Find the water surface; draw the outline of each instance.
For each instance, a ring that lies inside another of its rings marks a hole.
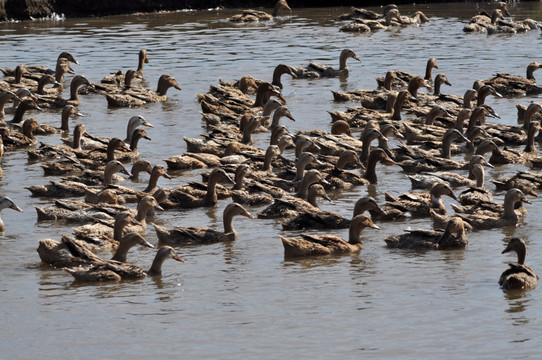
[[[542,261],[538,219],[542,214],[537,198],[528,208],[529,216],[519,227],[469,233],[469,247],[463,251],[415,252],[387,249],[383,238],[407,228],[431,228],[429,218],[379,224],[382,231],[367,230],[361,235],[365,247],[358,256],[285,260],[278,234],[286,234],[275,221],[240,218],[234,222],[240,238],[235,243],[178,249],[187,263],[165,262],[163,278],[93,286],[73,284],[70,274],[40,265],[36,250],[39,238],[58,238],[72,228],[59,222],[37,222],[33,205],[50,205],[50,199],[32,198],[24,186],[48,182],[38,164],[28,163],[25,149],[7,153],[3,161],[5,176],[0,181],[0,192],[11,197],[25,212],[3,211],[6,230],[0,241],[0,288],[2,299],[0,349],[3,358],[24,359],[39,356],[58,359],[209,358],[232,359],[247,358],[430,358],[441,353],[450,358],[529,358],[540,354],[539,289],[523,294],[506,294],[498,287],[497,278],[514,256],[501,254],[507,236],[521,236],[528,242],[528,264],[541,273]],[[485,79],[500,71],[524,75],[528,63],[539,60],[540,31],[511,35],[464,34],[461,29],[478,8],[477,4],[451,3],[401,6],[403,15],[422,9],[432,21],[423,25],[365,35],[338,32],[341,23],[335,19],[348,8],[294,9],[293,15],[266,24],[234,25],[226,20],[235,10],[150,14],[88,19],[47,20],[0,24],[1,67],[14,67],[19,64],[43,64],[53,67],[58,53],[69,49],[80,62],[73,70],[96,82],[110,72],[135,68],[139,49],[148,48],[150,62],[145,68],[145,79],[152,88],[163,72],[177,77],[183,91],[169,90],[169,102],[138,109],[109,109],[102,95],[83,96],[80,111],[90,134],[124,137],[127,119],[139,113],[156,126],[148,131],[151,142],[140,141],[140,155],[154,164],[186,150],[182,136],[196,137],[205,132],[196,95],[205,92],[220,79],[235,80],[246,74],[269,81],[276,64],[304,65],[307,59],[337,65],[339,51],[350,46],[363,61],[350,63],[349,79],[294,80],[284,76],[284,94],[296,123],[284,122],[291,131],[331,128],[327,111],[344,110],[355,103],[333,103],[330,90],[376,89],[375,79],[391,68],[423,75],[427,58],[434,57],[453,86],[443,88],[443,92],[462,95],[476,79]],[[333,195],[334,201],[320,207],[349,217],[356,199],[370,193],[382,204],[384,191],[396,194],[410,189],[410,184],[398,166],[378,167],[379,184]],[[159,213],[154,220],[161,225],[222,227],[221,214],[228,201],[223,199],[215,208]],[[516,103],[528,104],[533,98],[487,100],[501,116],[500,123],[516,124]],[[542,22],[541,4],[536,2],[510,4],[515,19],[529,17]],[[172,174],[175,179],[158,181],[161,186],[172,187],[199,180],[199,171]],[[146,268],[151,262],[154,250],[134,249],[129,258]],[[485,172],[487,180],[509,174],[524,166],[500,166]],[[56,125],[61,121],[57,110],[31,114],[41,122]],[[258,134],[255,145],[265,149],[269,134]],[[39,137],[39,141],[51,144],[60,143],[59,136]],[[148,177],[130,186],[143,190]],[[155,232],[150,228],[146,239],[156,244]],[[347,229],[333,232],[346,237]]]

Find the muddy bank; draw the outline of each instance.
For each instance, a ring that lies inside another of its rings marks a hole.
[[[204,9],[220,7],[231,8],[235,7],[246,8],[264,7],[269,8],[274,6],[276,0],[257,1],[251,0],[95,0],[91,1],[85,0],[0,0],[0,21],[13,20],[26,20],[34,18],[41,18],[50,16],[54,13],[63,14],[67,17],[90,17],[133,13],[140,12],[170,11],[184,9]],[[287,0],[292,8],[303,7],[348,6],[360,6],[359,1],[351,0],[337,0],[332,2],[328,0]],[[403,1],[368,0],[363,2],[363,6],[385,5],[391,2],[398,4],[411,3],[411,0]],[[422,3],[436,1],[421,1]]]

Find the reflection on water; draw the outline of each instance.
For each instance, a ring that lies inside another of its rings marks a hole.
[[[11,197],[25,212],[2,211],[7,230],[0,240],[0,288],[3,304],[1,348],[5,358],[28,358],[46,353],[55,359],[92,358],[170,358],[182,353],[185,358],[237,359],[248,354],[253,358],[285,357],[292,358],[368,357],[389,358],[431,358],[446,351],[462,358],[507,358],[540,354],[532,340],[540,335],[535,319],[542,309],[538,288],[527,293],[503,293],[496,281],[511,259],[500,254],[508,237],[522,236],[528,244],[527,264],[542,270],[541,245],[536,241],[542,212],[537,199],[525,206],[530,214],[520,226],[468,234],[470,243],[465,251],[415,252],[385,248],[383,238],[410,228],[431,228],[428,219],[410,219],[378,224],[383,230],[362,232],[363,249],[358,256],[298,259],[285,259],[278,235],[295,236],[300,232],[283,232],[277,221],[234,219],[239,239],[232,243],[182,247],[178,251],[187,263],[164,263],[163,277],[109,284],[75,284],[67,272],[38,265],[36,250],[38,238],[58,238],[72,229],[62,222],[37,222],[33,205],[50,205],[50,199],[32,198],[23,187],[47,182],[38,163],[28,163],[25,149],[6,153],[3,160],[5,175],[0,181],[0,192]],[[351,63],[349,79],[308,80],[284,78],[284,95],[296,122],[287,124],[291,132],[330,128],[329,111],[343,111],[359,103],[333,103],[330,90],[375,89],[375,79],[393,69],[422,74],[428,58],[435,57],[453,86],[444,89],[447,93],[463,94],[476,79],[485,79],[497,72],[524,74],[527,63],[539,59],[539,31],[513,35],[463,34],[463,25],[479,7],[490,8],[487,4],[410,4],[401,7],[402,14],[423,10],[432,20],[423,25],[368,34],[340,34],[338,16],[349,8],[294,9],[293,15],[268,24],[231,24],[226,20],[235,10],[133,15],[90,19],[10,23],[0,25],[2,58],[0,66],[13,68],[19,64],[46,64],[52,68],[59,51],[70,50],[80,63],[72,68],[96,83],[108,73],[135,67],[139,49],[147,48],[150,62],[145,68],[145,81],[152,89],[163,72],[175,76],[184,90],[170,93],[168,102],[137,109],[108,109],[102,95],[84,95],[79,109],[85,116],[75,120],[85,123],[88,132],[99,135],[125,134],[127,119],[140,114],[156,127],[147,131],[152,141],[140,145],[140,156],[155,164],[186,151],[183,136],[198,137],[206,131],[197,97],[220,79],[232,81],[246,74],[269,81],[276,64],[304,65],[309,60],[336,65],[342,48],[353,48],[363,63]],[[377,167],[379,184],[333,193],[333,201],[320,206],[349,218],[357,198],[369,194],[382,204],[385,192],[396,194],[410,190],[410,184],[397,166]],[[222,213],[228,201],[223,199],[213,208],[158,212],[153,221],[163,226],[202,226],[222,230]],[[539,98],[493,99],[488,100],[506,124],[516,124],[516,103],[526,104]],[[542,20],[541,2],[516,2],[508,4],[515,17]],[[173,187],[200,180],[200,171],[174,171],[171,180],[160,179],[159,186]],[[129,258],[146,269],[151,263],[154,250],[135,248]],[[57,125],[60,117],[56,109],[28,114],[43,123]],[[526,169],[518,164],[487,170],[487,180]],[[42,143],[60,144],[60,135],[38,137]],[[267,147],[268,134],[257,134],[256,147]],[[142,175],[141,181],[129,185],[144,190],[149,175]],[[151,226],[146,234],[149,241],[158,242]],[[520,349],[509,350],[509,342],[522,342]],[[348,229],[328,232],[346,238]],[[293,160],[293,151],[284,155]],[[502,192],[494,197],[502,202]],[[248,209],[255,214],[261,207]]]

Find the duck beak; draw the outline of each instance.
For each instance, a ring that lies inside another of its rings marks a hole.
[[[286,117],[295,122],[296,121],[291,114],[287,114]]]
[[[377,230],[380,230],[380,227],[379,227],[373,223],[371,222],[369,225],[369,227]]]
[[[321,177],[320,183],[326,185],[330,185],[330,184],[326,179],[322,178]]]
[[[240,215],[247,217],[251,219],[253,219],[256,217],[247,211],[244,212]]]
[[[452,86],[452,84],[447,80],[443,83],[449,86]],[[437,66],[436,68],[438,69]]]
[[[355,162],[355,165],[359,168],[363,170],[367,169],[366,168],[363,163],[362,164],[359,160]]]
[[[150,142],[151,138],[149,136],[145,135],[144,137],[143,135],[143,138],[149,140]]]
[[[523,197],[520,201],[524,203],[531,204],[532,204],[528,199],[524,198]]]
[[[503,254],[504,254],[512,250],[510,246],[508,244],[507,247],[500,253]]]
[[[503,95],[496,91],[495,91],[493,95],[496,97],[502,98],[503,96]]]
[[[155,246],[147,241],[148,240],[143,239],[142,243],[140,245],[150,248],[154,248]]]
[[[171,176],[170,176],[166,173],[162,173],[164,174],[161,174],[164,178],[172,180],[170,179],[172,179]]]
[[[19,212],[23,212],[23,210],[17,206],[17,205],[13,203],[9,208]]]
[[[534,197],[538,197],[538,195],[532,190],[530,190],[526,193],[529,195],[530,195]]]
[[[386,158],[382,161],[385,165],[397,165],[397,163],[393,160],[391,158],[388,157]]]
[[[352,58],[360,62],[361,62],[361,60],[358,56],[354,55],[353,57],[352,55]]]
[[[322,199],[323,198],[328,201],[330,202],[332,201],[330,197],[329,197],[327,193],[325,193],[322,195]]]
[[[458,199],[456,195],[452,192],[450,192],[449,195],[451,198],[457,201],[458,201]]]
[[[122,172],[120,173],[122,173],[130,177],[133,175],[128,171],[129,170],[124,169],[120,171]]]
[[[401,133],[398,131],[394,133],[394,136],[399,139],[402,140],[406,139],[405,138],[405,136]]]
[[[165,211],[164,208],[163,208],[158,204],[154,206],[154,208],[160,211]]]
[[[146,122],[141,125],[149,127],[153,128],[154,126],[150,123]]]
[[[286,104],[286,100],[280,92],[277,96],[281,101],[282,105],[285,105]]]
[[[376,212],[380,214],[385,216],[386,214],[387,216],[387,212],[379,206],[375,209],[376,211]]]
[[[134,218],[133,217],[130,223],[134,225],[142,225],[140,221],[139,221]]]

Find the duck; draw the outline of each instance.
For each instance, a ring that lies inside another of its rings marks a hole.
[[[127,279],[141,279],[148,276],[153,277],[159,276],[163,273],[161,269],[163,263],[166,259],[171,258],[180,262],[185,262],[172,247],[164,246],[158,249],[152,264],[149,270],[145,271],[137,265],[130,264],[114,261],[105,261],[91,266],[87,268],[63,268],[79,282],[116,282]]]
[[[474,172],[470,170],[472,174],[469,178],[453,172],[444,172],[440,171],[426,174],[417,174],[407,175],[411,182],[413,189],[428,189],[436,182],[444,182],[448,184],[452,187],[467,186],[474,186],[479,187],[483,186],[484,178],[480,175],[484,171],[477,168]],[[492,168],[494,167],[481,155],[473,155],[469,162],[469,169],[474,169],[475,165],[480,165]]]
[[[50,108],[62,108],[67,105],[80,106],[80,100],[78,91],[81,86],[91,87],[93,86],[87,78],[83,75],[75,75],[72,80],[70,84],[70,95],[69,99],[64,99],[60,97],[54,96],[43,96],[39,97],[38,101],[39,107]]]
[[[372,222],[371,218],[364,214],[360,214],[353,218],[349,228],[349,239],[346,241],[337,236],[331,235],[319,235],[301,234],[301,238],[287,238],[279,235],[284,247],[284,257],[300,257],[326,255],[346,255],[350,254],[354,255],[360,252],[363,246],[359,238],[363,229],[367,227],[379,230],[380,228]]]
[[[227,182],[231,184],[236,184],[224,170],[220,168],[216,168],[211,173],[208,180],[206,193],[201,197],[191,191],[189,187],[172,188],[167,201],[163,204],[164,208],[170,209],[171,208],[192,208],[205,206],[207,207],[216,205],[218,201],[218,197],[216,191],[216,186],[219,181]]]
[[[29,98],[25,98],[19,103],[16,109],[14,116],[12,120],[8,121],[9,124],[19,124],[23,122],[23,120],[25,113],[29,110],[36,110],[41,111],[43,110],[34,100]]]
[[[283,74],[287,74],[291,76],[291,77],[295,79],[297,77],[293,69],[289,66],[285,64],[280,64],[275,67],[275,68],[273,72],[272,81],[272,85],[274,85],[280,88],[281,89],[283,89],[283,85],[281,81],[281,78]]]
[[[8,197],[2,196],[4,197],[0,197],[0,211],[8,208],[14,210],[18,212],[23,212],[23,210],[18,206]],[[5,229],[5,225],[2,219],[0,217],[0,233],[3,233]]]
[[[55,268],[85,266],[91,265],[91,264],[103,261],[90,249],[90,245],[82,240],[78,240],[67,235],[63,234],[60,241],[47,238],[39,239],[37,251],[40,258],[41,262],[49,265]]]
[[[223,218],[224,230],[223,232],[201,227],[175,227],[169,230],[154,223],[155,230],[160,243],[174,245],[185,245],[208,244],[219,242],[233,241],[237,239],[238,235],[233,226],[233,218],[239,215],[254,219],[254,216],[247,211],[243,206],[234,202],[227,205],[223,212]]]
[[[371,151],[368,158],[367,163],[366,170],[363,176],[363,178],[367,180],[368,183],[372,184],[376,184],[378,180],[376,173],[376,163],[380,162],[386,165],[396,165],[396,163],[387,155],[385,151],[379,148],[376,148]]]
[[[410,194],[406,193],[396,198],[385,192],[385,196],[387,203],[387,205],[393,208],[396,208],[404,212],[410,212],[412,216],[421,216],[425,217],[430,215],[430,209],[434,209],[438,214],[446,214],[446,209],[441,197],[444,195],[448,196],[457,201],[457,197],[453,192],[449,185],[441,182],[433,183],[433,185],[428,193]]]
[[[498,73],[492,78],[483,80],[484,85],[490,85],[499,93],[504,97],[516,97],[534,95],[542,93],[542,88],[537,86],[533,72],[542,66],[539,62],[532,62],[528,64],[525,78],[520,76],[507,73]]]
[[[363,19],[358,17],[354,18],[352,22],[348,24],[341,26],[339,30],[343,32],[351,32],[364,33],[373,32],[381,29],[388,30],[397,23],[402,24],[403,21],[398,10],[396,9],[389,9],[383,17],[374,19]]]
[[[306,200],[296,197],[290,195],[275,199],[273,203],[256,214],[259,219],[272,219],[276,218],[285,219],[291,218],[296,216],[300,213],[307,212],[317,212],[319,208],[316,201],[317,198],[322,198],[328,201],[331,201],[325,190],[324,186],[319,183],[314,183],[309,186]]]
[[[388,76],[388,72],[385,77],[380,77],[376,79],[379,88],[383,88],[389,90],[395,89],[396,90],[402,90],[406,89],[408,85],[411,80],[415,75],[401,71],[393,70]],[[437,59],[433,57],[426,61],[425,74],[422,80],[432,81],[433,69],[438,69]]]
[[[7,90],[0,90],[0,120],[1,120],[5,118],[5,106],[7,102],[22,101],[22,99],[15,93],[11,91]]]
[[[355,53],[352,49],[347,48],[342,50],[339,59],[339,69],[333,69],[331,66],[319,64],[312,62],[311,61],[307,67],[291,67],[291,68],[298,79],[305,78],[339,77],[338,76],[348,77],[349,70],[346,63],[348,58],[352,58],[357,61],[361,62],[361,60]]]
[[[51,69],[45,66],[41,65],[27,65],[26,68],[29,72],[36,76],[46,73],[50,74],[54,74],[56,72]],[[73,55],[69,52],[64,51],[59,54],[57,58],[57,63],[63,59],[66,61],[76,64],[79,64]],[[15,69],[2,68],[1,70],[5,76],[15,76]]]
[[[68,161],[62,162],[45,163],[41,165],[44,169],[46,175],[60,175],[68,172],[84,170],[84,168],[76,158],[76,153],[82,151],[81,142],[82,137],[86,132],[85,124],[79,123],[74,128],[72,137],[64,142],[71,144],[49,145],[42,143],[36,149],[28,149],[27,152],[29,160],[34,161],[49,159],[62,159]]]
[[[115,215],[114,222],[102,221],[98,221],[92,224],[87,224],[76,227],[72,229],[73,233],[77,239],[83,240],[90,244],[93,244],[101,250],[108,250],[116,247],[124,235],[128,234],[127,227],[130,224],[141,225],[135,218],[135,214],[131,211],[127,210],[125,211],[120,211]]]
[[[115,73],[110,74],[104,77],[101,81],[102,84],[112,84],[119,85],[124,83],[125,75],[120,70]],[[147,49],[141,49],[138,53],[138,64],[137,68],[134,72],[134,75],[137,75],[139,77],[143,77],[144,64],[148,64],[149,60],[147,56]]]
[[[5,127],[0,127],[0,134],[4,147],[8,150],[24,147],[28,147],[37,143],[34,133],[39,134],[43,134],[44,132],[37,121],[33,118],[29,118],[23,122],[22,127],[20,131],[12,129]]]
[[[462,249],[466,247],[468,243],[462,218],[455,217],[449,220],[444,230],[406,230],[406,233],[399,235],[393,235],[386,238],[385,241],[388,247],[393,248],[421,250],[439,249],[437,250],[448,249]]]
[[[276,3],[271,15],[263,11],[253,10],[244,10],[243,13],[235,15],[230,17],[229,21],[238,23],[242,22],[244,23],[251,22],[264,21],[268,21],[278,16],[280,10],[288,10],[291,14],[292,10],[288,4],[286,0],[280,0]]]
[[[308,211],[303,211],[294,217],[282,219],[280,221],[283,230],[321,229],[337,229],[348,228],[351,223],[351,219],[347,219],[340,215],[330,211],[311,211],[308,208]],[[373,197],[365,196],[355,202],[352,219],[368,210],[372,215],[375,214],[386,216],[386,211],[381,208]]]
[[[490,181],[495,184],[497,190],[509,190],[513,188],[518,188],[525,194],[534,196],[538,195],[533,191],[536,189],[542,189],[542,178],[539,174],[535,174],[530,172],[518,171],[515,175],[491,180]]]
[[[481,203],[475,204],[472,208],[468,210],[471,213],[464,213],[458,212],[459,209],[455,208],[457,216],[461,217],[466,222],[470,224],[473,228],[478,230],[495,228],[509,226],[517,226],[520,218],[514,209],[517,202],[531,204],[522,191],[514,188],[507,191],[504,200],[502,207],[494,203],[490,203],[485,206]],[[522,206],[524,215],[526,211]]]
[[[493,197],[491,193],[488,189],[484,187],[484,183],[485,173],[482,164],[473,164],[472,172],[476,180],[475,186],[471,186],[466,189],[459,194],[458,200],[461,205],[473,205],[480,202],[493,202]]]
[[[167,100],[167,96],[166,96],[168,89],[172,87],[178,90],[182,90],[173,76],[166,74],[160,76],[158,81],[157,90],[155,91],[148,89],[137,87],[131,87],[119,93],[107,93],[105,94],[109,107],[132,107],[143,106],[150,102],[164,102]]]
[[[506,247],[502,252],[502,254],[513,251],[517,252],[518,260],[516,264],[510,263],[508,269],[503,272],[500,277],[498,283],[505,290],[511,290],[515,289],[528,290],[535,288],[539,278],[530,266],[525,265],[526,249],[526,245],[524,240],[516,237],[513,237],[508,243]]]

